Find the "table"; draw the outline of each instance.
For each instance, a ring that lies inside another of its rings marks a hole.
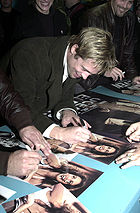
[[[78,198],[92,213],[140,213],[140,167],[133,167],[123,170],[118,167],[121,165],[117,165],[113,162],[109,165],[100,162],[79,154],[73,159],[73,161],[92,168],[102,171],[103,173],[94,183],[87,188],[87,190],[82,193]],[[108,94],[109,96],[113,96],[138,102],[140,102],[140,97],[128,96],[111,91],[108,89],[101,87],[96,88],[92,91],[102,94]],[[9,129],[5,126],[0,130],[7,130]]]
[[[106,165],[92,159],[78,155],[74,160],[90,167],[103,171],[104,173],[98,180],[81,195],[79,196],[79,200],[93,212],[98,213],[102,213],[100,212],[107,213],[140,213],[140,167],[132,167],[125,170],[121,170],[114,162],[109,165]],[[124,99],[133,101],[140,102],[140,96],[125,95],[111,90],[101,86],[99,86],[91,91],[101,94]]]

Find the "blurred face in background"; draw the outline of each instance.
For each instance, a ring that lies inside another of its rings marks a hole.
[[[111,0],[111,4],[114,14],[119,17],[123,17],[125,13],[129,10],[130,10],[133,5],[134,0]]]
[[[35,1],[36,9],[43,14],[49,14],[50,7],[51,7],[54,1],[55,0],[37,0]]]
[[[0,3],[3,8],[11,8],[12,6],[12,0],[0,0]]]

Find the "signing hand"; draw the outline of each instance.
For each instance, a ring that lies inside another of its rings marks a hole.
[[[91,133],[88,129],[81,127],[75,126],[77,127],[60,127],[56,126],[58,127],[54,127],[50,134],[50,137],[54,138],[58,140],[61,140],[67,143],[71,143],[70,144],[79,142],[79,141],[83,142],[87,142],[87,141],[90,137]]]
[[[115,81],[119,80],[118,79],[119,77],[121,81],[124,77],[124,72],[123,74],[122,70],[118,69],[120,68],[115,67],[110,71],[106,71],[104,75],[106,77],[113,77],[111,78]]]
[[[132,166],[140,166],[140,144],[135,144],[134,148],[128,151],[121,155],[115,160],[116,164],[123,164],[120,168],[124,169]]]
[[[81,121],[79,117],[79,116],[76,115],[73,111],[69,110],[64,110],[66,111],[63,111],[61,124],[62,124],[63,127],[67,127],[70,123],[74,125],[72,126],[80,126],[77,124],[81,124],[82,127]],[[91,126],[87,123],[89,122],[87,122],[84,120],[83,119],[85,128],[91,128]]]
[[[62,117],[61,115],[62,119],[61,123],[63,127],[67,127],[68,125],[69,124],[73,122],[73,119],[71,118],[76,117],[77,120],[78,117],[75,113],[74,111],[70,110],[64,110],[62,113]]]
[[[17,177],[25,176],[29,175],[32,171],[36,171],[38,168],[39,162],[40,162],[42,158],[41,157],[38,153],[34,151],[19,150],[10,154],[8,161],[7,174],[10,175],[19,176]]]
[[[129,142],[138,141],[139,143],[140,139],[140,122],[138,122],[133,124],[127,129],[126,134],[127,139]]]
[[[39,130],[38,130],[33,126],[28,126],[24,128],[19,131],[19,134],[22,140],[23,141],[28,144],[31,148],[32,150],[36,150],[37,151],[42,150],[45,155],[47,156],[51,152],[50,150],[50,146],[47,142],[42,135]]]

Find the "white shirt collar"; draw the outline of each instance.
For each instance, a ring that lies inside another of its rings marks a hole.
[[[61,82],[63,82],[68,78],[68,74],[67,61],[67,56],[69,45],[68,45],[65,51],[63,62],[64,71],[63,76],[63,81]]]

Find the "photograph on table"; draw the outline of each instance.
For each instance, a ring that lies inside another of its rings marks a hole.
[[[113,83],[103,85],[106,87],[118,92],[122,92],[120,91],[127,89],[133,85],[132,80],[126,79],[122,79],[124,80],[117,80],[115,83],[113,80]]]
[[[95,92],[88,91],[81,94],[80,94],[74,98],[77,102],[75,105],[77,109],[79,116],[87,121],[92,126],[91,131],[96,133],[98,134],[105,135],[106,133],[111,134],[111,138],[113,135],[119,138],[117,139],[123,140],[123,136],[125,135],[126,130],[130,125],[131,124],[140,120],[140,103],[127,100],[125,100],[104,95],[95,93]],[[91,109],[87,111],[89,104],[82,105],[85,100],[85,96],[89,98],[85,101],[87,102],[88,101],[92,104],[90,105]],[[97,101],[93,103],[93,100]],[[83,95],[84,99],[82,100]],[[80,96],[80,100],[79,102],[79,98]],[[84,110],[82,108],[83,106]],[[124,140],[125,142],[125,137]]]
[[[72,161],[63,160],[60,167],[58,168],[52,166],[48,166],[47,161],[45,165],[45,160],[44,158],[44,163],[41,165],[40,163],[38,170],[35,172],[33,172],[27,177],[24,180],[40,188],[50,187],[55,184],[60,183],[64,185],[72,194],[77,197],[89,187],[92,183],[98,179],[103,172],[96,170],[80,164],[76,163]]]
[[[21,147],[21,142],[16,136],[13,132],[1,131],[0,132],[0,150],[7,151],[15,151]]]
[[[0,195],[0,204],[2,204],[6,199],[4,196]]]
[[[13,190],[12,190],[7,187],[0,185],[0,204],[1,204],[8,199],[17,192]]]
[[[126,89],[124,89],[121,91],[122,93],[131,95],[140,96],[140,85],[138,84],[133,84],[133,85],[129,87]]]
[[[124,80],[118,80],[118,81],[114,83],[114,81],[112,84],[108,84],[104,85],[106,87],[117,92],[124,93],[122,94],[127,94],[131,95],[140,96],[140,85],[132,82],[133,81],[126,79],[122,79]]]
[[[50,140],[52,139],[47,140],[50,145],[53,152],[57,153],[70,154],[73,152],[75,152],[86,156],[99,161],[106,164],[109,164],[115,160],[116,158],[127,150],[131,149],[132,146],[133,145],[128,142],[123,141],[115,139],[110,137],[104,136],[97,134],[93,134],[93,135],[86,143],[82,142],[79,141],[77,144],[74,144],[70,146],[66,143],[58,140]]]
[[[36,213],[34,212],[43,213],[52,213],[50,212],[57,213],[84,213],[90,213],[90,211],[71,193],[60,183],[52,186],[51,187],[47,187],[36,192],[16,199],[8,202],[2,205],[5,210],[6,213],[12,213],[10,212],[19,213]]]

